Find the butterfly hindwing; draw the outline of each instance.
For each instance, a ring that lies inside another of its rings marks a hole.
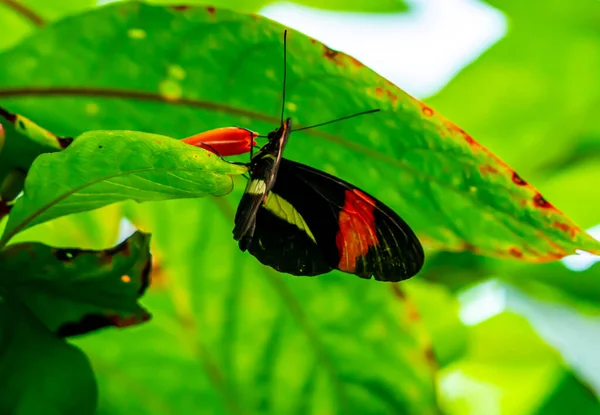
[[[263,263],[280,271],[296,275],[317,275],[336,269],[363,277],[386,281],[399,281],[415,275],[423,265],[424,255],[420,243],[410,228],[397,214],[371,196],[340,179],[310,167],[281,158],[277,179],[267,198],[267,202],[258,209],[254,237],[247,249]]]

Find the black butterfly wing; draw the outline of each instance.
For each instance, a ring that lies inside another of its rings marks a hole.
[[[399,281],[415,275],[423,265],[424,255],[420,242],[407,224],[394,212],[376,199],[341,179],[302,164],[282,159],[276,182],[267,198],[267,203],[258,210],[254,237],[248,249],[259,261],[280,271],[296,275],[318,275],[336,269],[366,278],[374,278],[383,281]]]

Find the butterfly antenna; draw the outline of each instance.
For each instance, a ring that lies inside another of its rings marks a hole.
[[[283,125],[284,113],[285,106],[286,90],[287,63],[287,30],[284,30],[284,39],[283,62],[284,67],[283,74],[283,86],[282,99],[281,120],[281,125]]]
[[[373,110],[369,110],[342,117],[340,118],[317,124],[311,126],[303,127],[298,129],[292,130],[294,131],[292,132],[305,130],[322,126],[326,125],[345,120],[359,116],[368,114],[378,112],[381,110],[379,109],[371,109]]]

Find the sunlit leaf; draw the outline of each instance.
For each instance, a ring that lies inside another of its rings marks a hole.
[[[0,40],[0,51],[16,44],[23,38],[36,30],[45,26],[50,22],[62,16],[86,9],[96,4],[96,0],[54,0],[50,1],[44,0],[4,0],[0,2],[0,27],[4,28]]]
[[[576,4],[557,0],[550,0],[542,9],[534,3],[517,0],[487,0],[490,4],[506,13],[509,22],[507,35],[461,72],[437,95],[427,102],[453,119],[490,149],[519,170],[523,179],[534,181],[549,199],[553,201],[578,223],[587,226],[596,225],[600,220],[596,206],[599,193],[592,190],[593,177],[583,179],[579,171],[570,176],[568,170],[588,161],[586,169],[595,177],[600,176],[600,124],[596,115],[600,100],[600,85],[597,74],[600,70],[600,39],[595,23],[600,17],[600,2],[593,0],[582,0]],[[556,187],[558,180],[563,186]]]
[[[237,124],[264,133],[275,126],[281,99],[282,28],[269,20],[212,9],[173,9],[134,4],[117,4],[89,13],[77,19],[67,19],[1,56],[9,64],[0,68],[0,96],[12,110],[33,116],[53,131],[71,136],[86,129],[128,128],[184,137],[211,128]],[[383,112],[292,135],[286,155],[347,179],[382,199],[408,220],[427,245],[449,250],[474,249],[480,254],[532,261],[550,261],[579,249],[597,250],[600,245],[552,206],[533,187],[521,181],[514,171],[487,151],[461,129],[346,55],[334,51],[294,31],[289,37],[287,110],[297,124],[307,125],[378,106]],[[62,42],[85,27],[86,47],[99,51],[110,48],[111,58],[108,62],[101,53],[81,55],[78,42]],[[41,41],[54,43],[47,54],[39,53],[36,44]],[[9,63],[28,58],[32,63],[26,70]],[[70,70],[53,70],[56,65]],[[155,38],[163,39],[157,48]],[[96,70],[101,61],[104,71]]]
[[[244,167],[228,163],[211,153],[163,136],[123,131],[96,131],[79,136],[64,152],[42,155],[36,159],[27,177],[24,195],[18,200],[11,213],[0,244],[5,243],[18,232],[40,223],[65,215],[98,208],[117,202],[130,199],[140,202],[151,200],[198,197],[208,194],[219,196],[231,192],[232,180],[228,174],[240,174],[246,171]]]

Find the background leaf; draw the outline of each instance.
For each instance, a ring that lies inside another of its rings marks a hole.
[[[144,293],[149,284],[151,261],[149,250],[149,235],[137,233],[115,247],[104,251],[86,251],[78,249],[57,249],[38,243],[26,243],[14,244],[0,252],[0,285],[10,297],[26,305],[31,311],[49,330],[62,336],[85,333],[89,331],[108,326],[121,327],[147,321],[150,316],[136,301]]]
[[[68,344],[47,329],[21,301],[8,295],[5,290],[0,289],[1,298],[0,305],[0,386],[3,392],[0,396],[0,413],[23,415],[42,413],[52,415],[94,415],[97,397],[97,385],[88,360],[78,348]]]
[[[446,400],[441,404],[447,414],[481,413],[495,412],[519,415],[534,413],[564,413],[572,409],[579,413],[592,414],[599,410],[600,404],[587,385],[580,380],[560,361],[555,352],[538,337],[523,318],[511,313],[503,313],[475,326],[471,331],[471,348],[464,360],[456,362],[442,371],[441,387],[446,390]],[[560,399],[560,394],[568,396],[568,399]]]
[[[153,232],[153,252],[160,267],[153,272],[153,285],[145,297],[148,309],[158,310],[152,324],[120,333],[119,341],[130,345],[121,349],[111,333],[83,338],[77,341],[88,352],[98,373],[102,391],[99,413],[155,413],[157,406],[165,413],[195,412],[272,413],[300,413],[347,412],[359,406],[369,413],[436,413],[433,386],[434,363],[430,343],[412,304],[390,284],[375,284],[338,273],[317,279],[287,277],[262,266],[249,255],[240,252],[231,237],[233,207],[224,198],[128,204],[129,215],[135,225]],[[140,395],[155,396],[152,400],[132,399],[122,394],[122,384],[131,384]],[[188,399],[174,399],[183,393]]]

